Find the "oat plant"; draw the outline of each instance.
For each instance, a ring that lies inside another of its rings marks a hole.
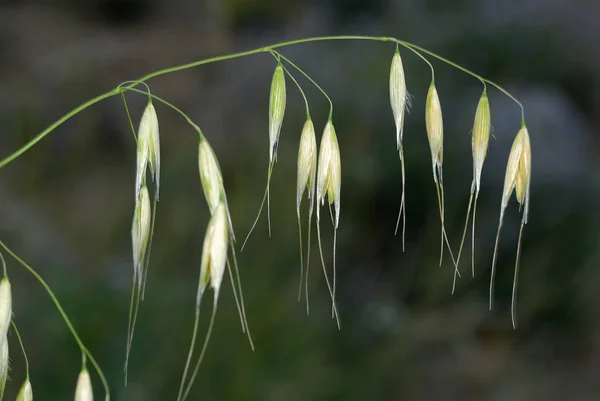
[[[203,241],[201,259],[198,263],[198,287],[195,300],[193,331],[177,397],[178,401],[187,400],[206,354],[216,318],[223,280],[227,271],[243,332],[254,350],[243,294],[232,218],[224,182],[217,156],[200,126],[178,107],[150,91],[149,81],[156,77],[209,64],[261,54],[273,57],[276,64],[271,81],[269,101],[265,108],[268,113],[268,124],[265,128],[269,141],[266,188],[256,217],[242,245],[242,250],[256,226],[266,201],[269,236],[271,232],[270,215],[271,179],[277,158],[281,134],[291,135],[285,131],[300,133],[297,161],[296,200],[300,254],[300,279],[298,299],[302,296],[303,283],[307,310],[309,314],[309,275],[312,217],[316,207],[316,225],[319,254],[325,281],[332,301],[331,314],[341,328],[340,312],[337,305],[336,245],[341,213],[342,151],[333,120],[333,102],[323,87],[293,61],[281,53],[282,48],[303,43],[322,41],[357,40],[375,41],[394,46],[389,78],[389,94],[401,172],[401,195],[396,234],[402,219],[401,247],[404,251],[407,208],[405,192],[406,182],[403,136],[411,98],[408,93],[406,83],[411,71],[405,72],[400,47],[419,57],[431,71],[431,80],[425,101],[425,133],[410,131],[409,135],[427,135],[441,226],[439,265],[442,265],[444,250],[448,248],[454,267],[453,291],[460,274],[459,264],[472,209],[471,271],[475,275],[475,217],[483,167],[488,148],[491,125],[491,114],[487,91],[488,87],[496,88],[515,102],[521,113],[521,124],[508,157],[497,233],[491,266],[489,307],[492,308],[498,246],[506,207],[514,191],[523,211],[517,247],[511,304],[512,325],[517,325],[516,314],[517,285],[523,229],[528,220],[531,173],[531,146],[522,104],[501,86],[451,61],[417,45],[390,37],[350,36],[324,36],[287,41],[246,51],[209,58],[152,72],[136,80],[125,81],[114,88],[83,103],[64,115],[14,152],[0,160],[0,168],[14,161],[71,118],[98,103],[114,97],[121,97],[135,144],[132,149],[136,156],[136,162],[132,169],[133,192],[131,237],[133,262],[133,274],[125,352],[124,377],[127,384],[128,363],[132,349],[138,312],[145,295],[160,187],[160,131],[172,134],[167,127],[159,127],[159,115],[163,108],[171,109],[185,119],[198,139],[198,165],[201,185],[208,208],[209,221]],[[468,74],[482,83],[483,91],[476,109],[472,134],[473,177],[463,232],[456,260],[449,242],[445,220],[443,173],[443,153],[444,135],[442,107],[435,82],[435,70],[430,57]],[[87,368],[87,361],[91,364],[103,386],[105,400],[110,401],[110,389],[102,371],[91,353],[82,341],[55,294],[38,272],[0,240],[0,248],[37,279],[58,310],[81,352],[81,366],[75,390],[75,401],[93,401],[92,378]],[[3,278],[0,282],[0,401],[4,393],[8,368],[9,345],[7,339],[12,319],[12,294],[4,256],[0,253],[3,269]],[[306,119],[302,127],[283,126],[287,97],[286,76],[294,83],[303,98],[306,110]],[[314,122],[311,116],[308,98],[298,77],[315,87],[330,102],[327,121]],[[327,268],[321,233],[321,212],[324,207],[333,227],[331,270]],[[208,289],[212,290],[212,310],[199,354],[196,349],[202,302]],[[127,94],[146,97],[147,102],[136,129],[127,101]],[[33,395],[25,349],[16,328],[12,322],[25,358],[27,373],[18,396],[17,401],[32,400]],[[304,192],[308,197],[306,261],[304,257],[301,211]],[[318,143],[315,124],[322,124],[323,133]]]

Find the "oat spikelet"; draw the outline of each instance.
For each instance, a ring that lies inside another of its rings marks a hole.
[[[444,243],[445,241],[449,250],[455,269],[456,274],[460,277],[452,251],[447,238],[444,222],[444,195],[442,166],[443,162],[443,120],[440,101],[436,87],[432,79],[427,95],[425,115],[426,119],[426,130],[431,152],[433,176],[436,187],[441,224],[440,260],[438,265],[442,266],[443,257]]]
[[[322,265],[326,281],[332,300],[332,314],[337,320],[338,327],[341,327],[335,299],[336,285],[336,272],[335,257],[337,230],[339,224],[341,189],[341,161],[340,152],[335,129],[330,118],[327,123],[320,144],[318,160],[316,192],[317,210],[317,227],[318,241]],[[320,231],[320,205],[324,205],[327,197],[328,205],[334,204],[335,214],[330,213],[332,222],[334,229],[333,254],[333,291],[329,283],[322,251]]]
[[[390,80],[389,84],[390,90],[390,101],[396,128],[396,138],[401,166],[402,184],[402,192],[400,208],[395,231],[397,233],[401,217],[403,218],[402,239],[402,247],[404,252],[406,216],[405,193],[405,179],[404,160],[402,139],[405,114],[409,106],[409,99],[406,87],[405,76],[401,57],[397,46],[392,61],[390,72]]]
[[[264,195],[258,212],[254,222],[241,248],[243,250],[259,219],[266,200],[267,204],[267,212],[269,237],[271,236],[270,209],[270,181],[274,165],[277,159],[277,151],[279,142],[279,138],[285,112],[286,102],[286,94],[285,75],[283,67],[279,61],[273,75],[270,90],[269,113],[269,162],[267,176],[267,182]]]
[[[306,190],[309,202],[307,254],[305,284],[307,315],[309,312],[308,287],[308,279],[310,252],[310,236],[312,215],[314,203],[316,180],[316,170],[317,150],[316,137],[313,123],[309,116],[304,126],[301,135],[298,157],[297,176],[297,195],[296,200],[299,235],[300,253],[300,283],[298,293],[298,299],[300,302],[302,286],[304,266],[302,254],[303,250],[302,243],[302,234],[300,212],[300,207],[304,193]]]
[[[472,204],[473,206],[472,239],[471,254],[471,265],[472,277],[475,277],[475,264],[474,260],[475,240],[475,227],[476,211],[478,196],[480,189],[481,175],[483,166],[487,152],[491,130],[491,119],[489,102],[485,86],[476,110],[472,134],[473,177],[464,229],[459,250],[456,261],[457,265],[459,264],[468,225]],[[454,292],[456,280],[456,275],[455,273],[452,292]]]
[[[84,368],[79,374],[77,383],[76,388],[74,401],[93,401],[93,391],[90,376],[86,368]]]
[[[229,238],[235,260],[235,251],[233,247],[235,240],[231,216],[224,187],[222,173],[216,156],[213,150],[205,136],[201,134],[199,143],[198,158],[199,173],[203,190],[211,215],[212,215],[220,204],[223,203],[227,217]],[[237,261],[234,260],[234,264],[237,281],[237,290],[230,264],[227,264],[228,269],[235,301],[239,316],[243,332],[247,333],[252,349],[253,345],[246,317],[243,295]]]
[[[156,111],[150,100],[143,113],[138,131],[137,148],[136,179],[136,199],[139,198],[140,192],[145,180],[146,168],[150,167],[152,177],[155,182],[155,197],[159,198],[160,170],[160,154],[159,131],[158,121]]]
[[[216,208],[210,219],[204,239],[196,304],[195,318],[192,338],[188,355],[181,382],[177,400],[181,401],[186,399],[198,373],[199,367],[203,359],[212,331],[214,320],[216,314],[219,294],[227,260],[228,246],[229,242],[228,233],[228,226],[225,205],[221,202]],[[213,290],[213,309],[209,326],[201,352],[189,381],[186,380],[194,351],[199,321],[201,301],[204,293],[210,283]]]
[[[507,164],[503,189],[499,222],[494,250],[490,282],[490,293],[489,308],[492,309],[493,303],[495,271],[499,241],[505,211],[513,191],[515,191],[517,200],[520,205],[523,209],[518,241],[513,283],[511,306],[511,315],[513,327],[516,327],[516,299],[522,235],[524,226],[528,220],[530,192],[531,168],[531,149],[530,140],[527,128],[524,124],[517,134],[511,148]]]

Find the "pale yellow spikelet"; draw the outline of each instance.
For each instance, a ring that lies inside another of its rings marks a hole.
[[[269,115],[269,130],[270,150],[269,154],[271,162],[275,161],[277,156],[277,149],[279,141],[279,137],[285,112],[286,102],[286,95],[285,76],[283,68],[281,64],[278,64],[273,74],[270,92]]]
[[[489,101],[485,88],[479,102],[476,111],[472,136],[473,170],[474,177],[473,178],[476,191],[479,192],[480,188],[481,175],[484,162],[487,153],[491,128],[491,122]]]
[[[6,338],[12,317],[12,300],[11,285],[8,278],[4,277],[0,282],[0,339]]]
[[[490,280],[489,301],[489,307],[491,311],[493,306],[494,290],[494,284],[496,269],[497,253],[504,215],[505,210],[512,194],[513,190],[515,190],[517,200],[523,209],[523,213],[518,238],[512,293],[511,312],[512,324],[516,329],[516,301],[518,277],[523,229],[528,220],[529,203],[530,195],[531,165],[531,145],[528,131],[524,123],[516,136],[511,148],[507,164],[501,204],[501,208],[499,221],[493,256]]]
[[[76,388],[74,401],[93,401],[93,392],[91,380],[88,371],[84,368],[79,374],[77,383]]]
[[[300,219],[300,206],[304,191],[307,190],[308,199],[313,200],[315,184],[317,152],[316,137],[313,123],[309,117],[304,125],[301,136],[298,157],[297,184],[297,214]]]
[[[392,60],[390,71],[389,89],[390,91],[390,101],[396,128],[397,147],[399,150],[402,145],[402,139],[405,113],[408,106],[408,95],[406,87],[405,76],[401,56],[397,47]]]
[[[438,181],[438,169],[441,168],[443,161],[443,120],[440,102],[437,90],[433,82],[432,82],[429,88],[426,101],[426,129],[430,147],[431,153],[434,179],[437,184]]]
[[[6,337],[0,339],[0,396],[0,400],[2,400],[4,393],[7,379],[8,375],[9,365],[9,351],[8,342]]]
[[[132,244],[134,267],[134,280],[136,280],[139,288],[141,288],[143,275],[144,260],[150,235],[151,221],[151,210],[150,199],[147,187],[143,185],[140,192],[140,195],[136,202],[131,232],[132,238]]]
[[[202,187],[211,215],[215,211],[222,199],[226,209],[229,228],[233,240],[235,241],[235,237],[230,213],[228,205],[226,193],[224,187],[222,173],[216,156],[210,144],[204,135],[201,135],[200,138],[198,156],[198,164]]]
[[[220,203],[215,210],[209,222],[204,240],[201,264],[201,272],[200,289],[197,301],[197,308],[199,308],[200,299],[207,286],[209,281],[215,293],[214,300],[216,305],[227,261],[228,241],[227,217],[224,204]]]
[[[341,160],[339,147],[334,127],[330,119],[326,125],[321,141],[318,160],[316,198],[318,203],[324,204],[326,195],[330,204],[334,204],[335,212],[334,227],[337,228],[339,223],[341,190]],[[319,208],[317,208],[317,218],[319,221]]]
[[[28,378],[27,378],[23,384],[17,396],[16,401],[33,401],[33,397],[32,388],[31,384]]]
[[[136,181],[136,197],[139,197],[139,192],[144,183],[147,166],[149,166],[155,182],[156,188],[155,193],[157,197],[159,193],[160,173],[160,154],[159,131],[158,121],[156,111],[150,100],[143,113],[138,131],[137,146]]]

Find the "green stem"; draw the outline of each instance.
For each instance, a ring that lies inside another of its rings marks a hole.
[[[105,391],[105,401],[110,401],[110,390],[106,379],[101,369],[92,355],[83,343],[67,315],[57,298],[44,279],[29,265],[5,245],[4,242],[0,241],[0,246],[10,255],[35,277],[49,295],[72,335],[83,353],[85,353],[96,370],[103,384]]]
[[[5,260],[1,252],[0,254],[0,258],[2,262],[3,268],[3,278],[6,279],[8,278],[7,272],[7,268]]]
[[[29,364],[27,355],[20,334],[14,321],[11,321],[14,330],[17,337],[24,357],[26,370],[26,379],[29,380]]]
[[[314,80],[298,66],[289,59],[278,52],[275,52],[280,58],[284,60],[293,67],[297,70],[303,75],[320,91],[321,91],[328,101],[330,105],[330,111],[329,118],[330,120],[333,112],[333,105],[332,101],[325,91]]]
[[[309,121],[310,119],[310,113],[308,101],[304,91],[303,90],[301,86],[291,73],[286,67],[282,65],[283,69],[296,85],[300,92],[302,96],[305,103],[307,118]],[[279,57],[276,52],[272,52],[273,56],[277,59]]]

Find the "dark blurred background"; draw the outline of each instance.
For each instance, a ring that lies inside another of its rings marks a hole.
[[[329,42],[298,45],[281,50],[316,79],[332,97],[343,166],[341,214],[337,254],[341,332],[330,317],[330,302],[313,240],[310,282],[311,315],[306,317],[304,300],[298,304],[299,255],[295,207],[296,157],[305,112],[297,89],[288,81],[288,104],[271,191],[273,237],[269,239],[264,214],[240,259],[249,322],[257,349],[253,353],[241,331],[229,283],[225,282],[214,334],[191,399],[220,400],[592,400],[600,398],[600,230],[598,165],[600,112],[600,3],[592,0],[424,1],[353,0],[287,1],[3,0],[0,4],[0,156],[4,158],[74,106],[125,81],[160,68],[286,40],[318,35],[353,34],[393,36],[422,45],[504,86],[524,103],[532,145],[533,165],[530,222],[525,228],[518,304],[519,328],[511,329],[510,296],[520,215],[514,199],[509,206],[499,249],[496,310],[487,311],[489,276],[506,160],[520,121],[518,106],[493,89],[490,94],[494,132],[484,170],[477,220],[476,277],[470,278],[469,244],[462,259],[463,278],[451,296],[452,268],[447,252],[443,267],[437,267],[440,226],[423,115],[430,70],[416,57],[404,50],[404,64],[413,104],[405,129],[407,208],[406,252],[394,232],[401,192],[401,178],[388,90],[388,75],[394,45],[374,42]],[[71,119],[33,149],[0,170],[0,237],[47,279],[110,380],[114,400],[174,400],[191,335],[202,242],[208,216],[197,170],[197,134],[173,111],[158,105],[162,146],[162,186],[146,300],[142,305],[131,357],[129,387],[123,387],[123,366],[132,270],[130,232],[134,203],[135,146],[121,100],[115,96]],[[265,185],[268,154],[268,93],[274,61],[267,53],[163,76],[149,81],[152,91],[178,105],[201,126],[220,159],[238,239],[244,238],[257,212]],[[38,400],[71,400],[80,366],[79,350],[42,287],[13,260],[8,259],[14,298],[14,315],[29,355],[34,392]],[[445,122],[446,225],[454,250],[460,242],[472,175],[470,132],[482,85],[448,65],[434,63]],[[25,374],[15,336],[10,337],[12,367],[7,399],[13,398]],[[304,80],[319,138],[329,107],[319,93]],[[331,261],[332,231],[327,218],[322,226],[325,258]],[[130,104],[136,127],[146,99],[131,93]],[[102,399],[101,383],[92,375],[97,399]],[[210,312],[206,302],[201,327],[204,333]]]

